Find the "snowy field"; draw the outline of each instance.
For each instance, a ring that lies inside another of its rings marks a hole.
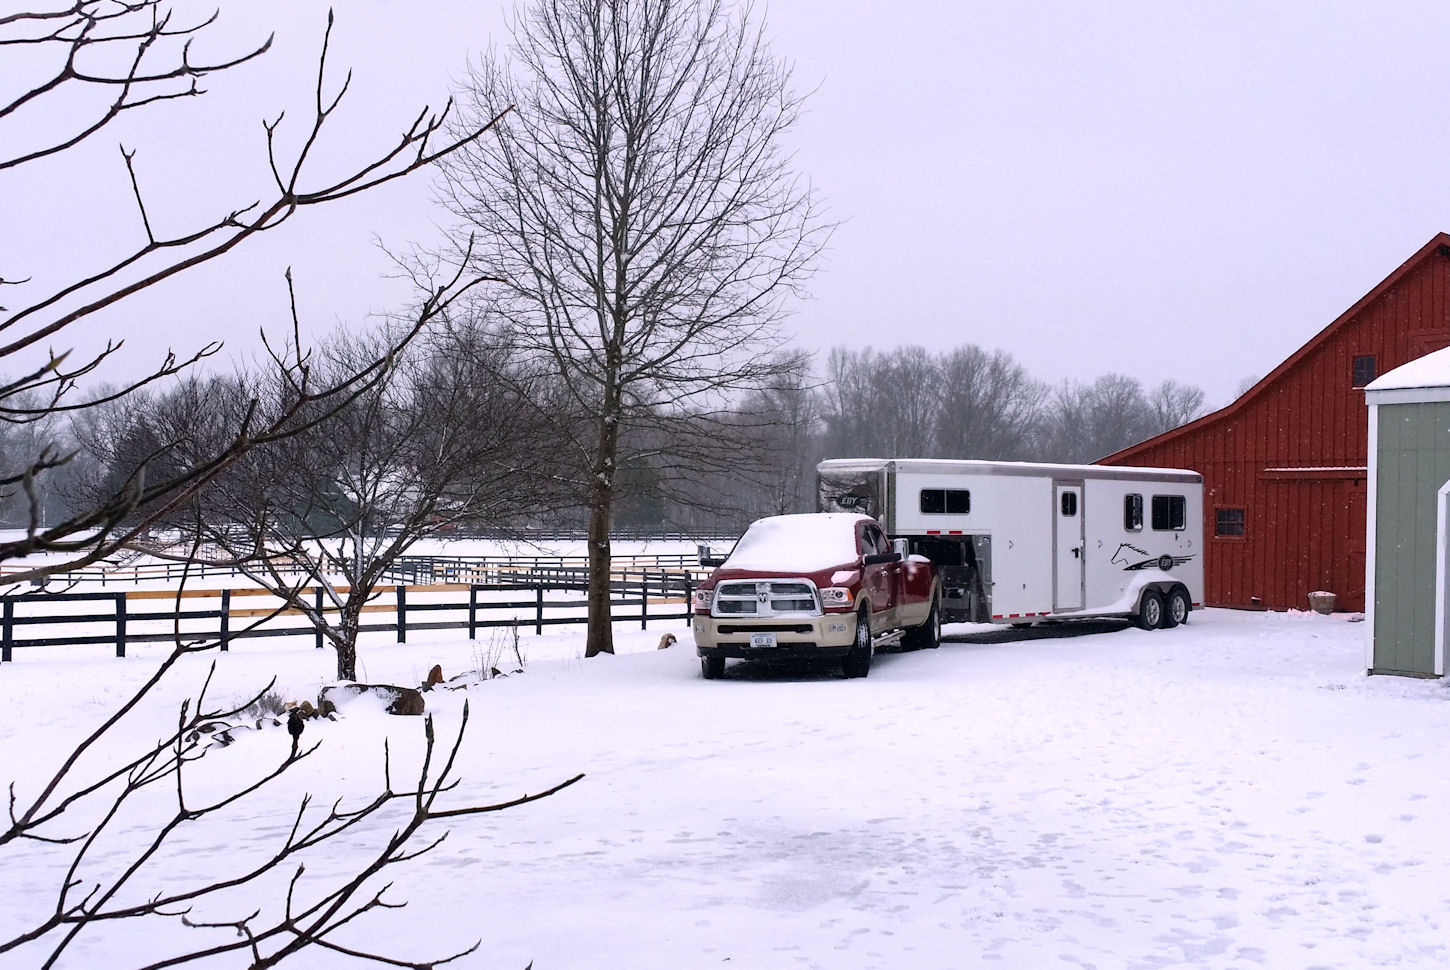
[[[662,630],[619,630],[621,655],[582,660],[582,628],[522,639],[528,672],[468,690],[473,711],[451,804],[479,804],[539,791],[581,771],[586,779],[549,799],[499,814],[454,820],[442,846],[391,875],[408,909],[376,914],[351,938],[415,960],[484,940],[459,966],[515,970],[735,968],[1100,968],[1213,967],[1338,968],[1450,966],[1450,689],[1442,682],[1364,676],[1364,624],[1310,614],[1255,614],[1207,610],[1178,630],[1008,641],[979,627],[951,627],[941,650],[879,656],[868,680],[844,681],[834,669],[771,670],[732,662],[723,681],[702,681],[688,636],[668,651],[653,649]],[[381,776],[382,740],[390,737],[395,774],[407,775],[421,752],[421,723],[354,704],[337,723],[312,723],[303,738],[323,747],[261,796],[238,805],[225,825],[181,833],[178,850],[144,871],[136,895],[226,868],[274,843],[306,789],[322,803],[371,795]],[[122,660],[77,658],[58,649],[0,667],[0,762],[22,798],[63,750],[150,672],[155,653]],[[309,698],[331,677],[331,653],[256,645],[220,657],[214,695],[235,699],[275,675],[284,694]],[[53,903],[64,871],[52,846],[0,848],[0,941],[13,936]],[[61,967],[127,967],[208,938],[174,919],[83,936]],[[451,643],[365,646],[360,659],[371,682],[418,683],[435,662],[452,676],[503,644]],[[287,732],[269,728],[212,750],[198,766],[198,789],[265,770],[287,754]],[[122,735],[144,741],[164,733],[177,701],[199,676],[201,663],[183,673]],[[307,880],[323,879],[393,830],[394,818],[309,864]],[[428,694],[442,737],[456,729],[465,691]],[[147,832],[134,818],[98,862],[116,866]],[[254,897],[228,900],[200,916],[240,915],[270,901]],[[37,966],[33,950],[0,956],[0,967]],[[324,954],[294,961],[311,969],[344,965]]]

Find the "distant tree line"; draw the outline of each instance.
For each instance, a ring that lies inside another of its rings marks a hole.
[[[1121,373],[1053,384],[1036,379],[1009,354],[968,345],[935,354],[919,347],[834,349],[815,367],[804,355],[780,355],[769,384],[709,410],[639,406],[619,445],[615,528],[620,531],[681,530],[730,534],[755,517],[814,508],[814,466],[823,458],[887,456],[1089,463],[1204,414],[1204,392],[1167,379],[1153,388]],[[193,502],[167,520],[243,556],[237,537],[288,548],[314,537],[409,529],[420,534],[454,527],[527,536],[539,528],[584,530],[588,517],[588,479],[559,447],[595,420],[558,376],[514,351],[509,334],[477,320],[419,340],[384,383],[352,404],[342,421],[317,428],[265,468],[233,468],[209,503]],[[212,446],[204,429],[226,425],[227,412],[264,393],[256,377],[237,374],[188,381],[81,413],[69,427],[46,427],[46,434],[66,438],[82,452],[51,485],[39,507],[57,518],[124,483],[134,469]],[[312,367],[337,371],[379,347],[359,345],[365,338],[340,337],[322,347]],[[15,494],[0,509],[4,524],[19,526],[32,509]],[[274,530],[265,537],[237,526],[241,518]],[[344,572],[360,569],[355,548],[341,562]],[[10,428],[11,437],[34,434],[35,425]]]
[[[887,351],[838,347],[829,352],[817,377],[799,370],[792,379],[747,398],[740,407],[742,431],[756,442],[734,469],[734,502],[713,506],[702,501],[662,511],[682,527],[730,534],[756,516],[814,510],[814,466],[827,457],[910,457],[1090,463],[1205,414],[1203,390],[1168,380],[1149,388],[1133,377],[1109,373],[1089,382],[1070,381],[1054,384],[1036,379],[1008,353],[967,345],[935,354],[921,347],[902,347]]]

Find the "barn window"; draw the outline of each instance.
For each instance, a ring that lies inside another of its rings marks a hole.
[[[1143,527],[1143,515],[1144,511],[1143,496],[1138,493],[1131,493],[1124,496],[1124,530],[1131,532],[1141,531]]]
[[[1186,501],[1183,495],[1154,495],[1151,501],[1151,520],[1153,531],[1180,531],[1186,528]]]
[[[970,491],[961,489],[921,489],[919,509],[923,514],[966,514],[970,512]]]
[[[1366,386],[1376,378],[1376,359],[1374,355],[1362,355],[1353,357],[1352,374],[1353,387],[1358,388]]]
[[[1214,535],[1228,537],[1240,537],[1245,535],[1246,517],[1244,508],[1220,508],[1216,510]]]

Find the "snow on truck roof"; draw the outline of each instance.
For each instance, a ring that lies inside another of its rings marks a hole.
[[[875,521],[868,516],[851,513],[803,513],[769,517],[756,520],[739,540],[725,563],[725,568],[758,571],[786,570],[812,572],[851,562],[857,558],[856,524],[863,521]]]

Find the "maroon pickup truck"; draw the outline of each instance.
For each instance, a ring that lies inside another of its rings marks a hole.
[[[847,677],[867,677],[875,647],[899,640],[907,648],[937,647],[940,636],[940,589],[933,564],[923,556],[903,556],[903,548],[894,548],[877,522],[868,516],[846,513],[817,513],[767,517],[752,524],[727,558],[695,591],[693,601],[693,632],[705,679],[722,676],[727,658],[771,659],[838,658]]]

